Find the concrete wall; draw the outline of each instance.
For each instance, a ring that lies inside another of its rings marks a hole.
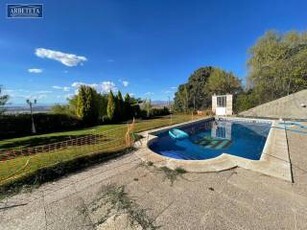
[[[279,99],[263,104],[243,112],[239,113],[239,115],[246,116],[259,117],[278,118],[301,119],[307,119],[307,89],[306,89]],[[305,107],[301,106],[305,104]]]

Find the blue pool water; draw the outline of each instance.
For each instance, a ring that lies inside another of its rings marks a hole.
[[[201,160],[213,158],[225,153],[253,160],[259,160],[269,132],[272,124],[268,122],[264,123],[260,123],[240,121],[230,120],[223,120],[219,121],[212,120],[208,121],[205,121],[193,123],[179,128],[189,134],[189,138],[179,139],[175,139],[170,136],[167,130],[161,133],[153,134],[159,137],[149,142],[149,148],[160,155],[178,159],[193,160]]]

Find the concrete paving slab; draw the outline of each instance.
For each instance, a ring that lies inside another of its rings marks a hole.
[[[129,228],[127,221],[122,213],[111,212],[103,223],[99,223],[108,207],[107,205],[102,203],[100,211],[94,212],[90,211],[92,204],[96,205],[103,185],[113,184],[117,186],[125,186],[125,192],[141,209],[145,209],[148,216],[155,220],[154,224],[164,229],[280,229],[307,229],[307,188],[304,171],[306,167],[307,157],[297,145],[301,145],[307,149],[306,139],[296,135],[288,134],[290,155],[293,166],[295,184],[241,168],[238,168],[217,173],[185,173],[175,179],[173,184],[166,178],[164,172],[152,166],[140,165],[141,161],[132,154],[123,156],[114,160],[68,176],[53,183],[47,183],[31,193],[24,193],[2,200],[0,204],[0,211],[1,229],[97,229],[122,229]],[[113,215],[121,216],[115,221],[110,220]],[[14,206],[22,203],[26,205]]]
[[[218,213],[217,213],[213,210],[211,211],[210,211],[204,215],[201,221],[201,226],[203,226],[203,229],[210,229],[229,230],[242,230],[246,229],[242,227],[233,222],[228,219],[225,218]]]
[[[45,210],[46,208],[46,215],[47,225],[49,229],[81,229],[85,226],[92,226],[92,222],[87,214],[83,199],[78,195],[72,195],[59,200],[54,202],[50,204],[46,205]]]
[[[22,216],[11,218],[7,218],[7,217],[3,218],[1,222],[1,229],[6,230],[41,230],[46,229],[45,213],[43,208],[41,206],[40,208],[36,208],[34,211],[26,212],[23,213]]]

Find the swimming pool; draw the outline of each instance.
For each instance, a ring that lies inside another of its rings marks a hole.
[[[183,160],[204,160],[217,157],[224,153],[252,160],[259,160],[263,151],[264,146],[271,127],[271,122],[262,122],[233,120],[225,119],[219,120],[211,119],[190,124],[178,128],[188,134],[188,138],[181,138],[177,139],[169,135],[169,130],[165,130],[157,133],[151,133],[157,137],[148,143],[148,147],[153,151],[163,156]]]

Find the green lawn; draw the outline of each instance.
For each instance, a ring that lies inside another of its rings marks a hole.
[[[9,139],[4,140],[0,141],[0,150],[24,148],[36,146],[49,144],[69,140],[72,138],[76,138],[81,137],[95,133],[99,133],[105,131],[121,127],[126,127],[126,124],[113,124],[109,125],[102,125],[74,131],[58,132],[46,134],[29,136],[25,137]],[[170,119],[169,115],[164,117],[147,120],[136,120],[136,130],[140,131],[170,124]],[[191,115],[173,115],[173,123],[178,123],[192,119]]]
[[[87,128],[79,130],[62,132],[58,132],[46,134],[29,136],[18,138],[8,139],[0,141],[0,150],[10,149],[14,149],[30,147],[41,145],[52,144],[50,143],[60,142],[68,140],[72,138],[76,138],[88,135],[95,132],[101,132],[119,127],[124,126],[121,124],[114,124],[112,125],[102,125],[89,128]]]
[[[66,162],[77,158],[99,153],[100,154],[119,151],[123,150],[127,147],[125,141],[125,134],[127,130],[127,124],[115,124],[113,125],[104,125],[76,131],[53,133],[5,140],[1,141],[0,145],[2,149],[9,148],[16,148],[40,145],[55,142],[55,140],[65,140],[66,137],[70,136],[73,138],[88,135],[94,132],[99,133],[103,133],[108,136],[108,140],[99,142],[99,144],[91,145],[86,145],[70,147],[66,149],[49,153],[40,153],[30,156],[22,156],[9,160],[0,162],[0,185],[1,185],[11,182],[27,175],[35,173],[39,169],[51,167],[61,162]],[[173,115],[171,120],[169,116],[148,120],[141,120],[136,122],[134,131],[138,132],[151,129],[191,120],[191,115]]]

